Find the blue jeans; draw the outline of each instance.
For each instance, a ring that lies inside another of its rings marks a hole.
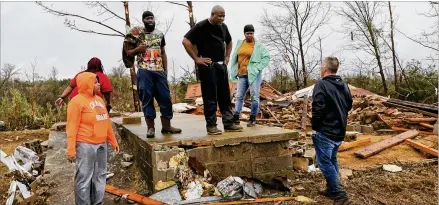
[[[137,74],[137,87],[139,99],[142,103],[142,109],[144,113],[145,119],[156,119],[156,112],[154,106],[154,97],[156,100],[160,108],[161,115],[171,120],[173,116],[172,105],[169,87],[168,88],[167,74],[162,71],[151,71],[143,69],[138,69]]]
[[[313,144],[314,144],[316,152],[316,156],[319,169],[321,170],[326,180],[327,184],[326,192],[330,195],[336,200],[344,199],[348,197],[341,184],[339,174],[339,169],[338,165],[337,156],[338,149],[342,142],[336,142],[330,139],[322,133],[317,132],[317,133],[312,135]]]
[[[245,97],[247,90],[250,89],[251,103],[251,115],[252,115],[256,116],[259,108],[259,95],[261,86],[262,78],[262,72],[260,72],[256,78],[256,80],[251,84],[249,84],[248,77],[246,76],[238,76],[238,83],[236,95],[235,111],[234,115],[239,115],[241,112]]]

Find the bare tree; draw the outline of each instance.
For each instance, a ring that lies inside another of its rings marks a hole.
[[[390,35],[391,42],[392,58],[393,66],[394,80],[395,92],[398,92],[398,79],[396,63],[396,56],[394,40],[394,24],[392,10],[391,3],[390,1],[388,2],[390,21],[390,28],[391,26]]]
[[[120,65],[116,67],[112,67],[111,74],[112,75],[118,78],[122,78],[126,73],[126,69],[124,65],[122,64],[120,64]]]
[[[69,12],[53,8],[53,4],[49,6],[41,2],[36,2],[37,5],[43,8],[43,10],[53,15],[61,17],[65,17],[64,21],[64,25],[69,28],[76,31],[107,36],[115,36],[124,37],[126,32],[116,29],[117,24],[111,25],[108,21],[111,19],[117,19],[121,21],[121,23],[125,24],[131,19],[126,19],[123,15],[117,14],[122,11],[122,5],[120,11],[117,11],[111,8],[104,2],[84,2],[88,7],[97,11],[94,17],[88,17],[71,12]],[[169,30],[171,26],[173,21],[173,17],[170,18],[163,21],[157,21],[157,27],[164,27],[160,29],[163,30],[165,34]],[[89,22],[99,26],[92,29],[88,29],[77,25],[76,20],[80,20],[82,22]],[[149,8],[152,8],[151,4],[149,4]],[[106,31],[102,31],[103,28]]]
[[[49,75],[49,79],[54,80],[58,79],[57,78],[58,73],[58,69],[54,66],[53,66]]]
[[[0,91],[2,91],[2,89],[14,76],[18,74],[19,71],[20,70],[15,67],[17,66],[7,63],[5,64],[4,64],[3,68],[0,69]]]
[[[423,30],[420,34],[414,37],[411,37],[407,35],[399,30],[396,30],[400,33],[405,36],[405,37],[422,46],[430,49],[434,51],[439,51],[438,44],[439,46],[439,36],[438,38],[439,30],[439,4],[436,2],[430,2],[431,7],[429,11],[420,14],[423,15],[423,16],[434,19],[434,22],[430,29],[431,29],[431,31],[427,31]]]
[[[356,51],[362,51],[368,54],[373,57],[379,70],[378,73],[380,74],[384,92],[386,96],[388,92],[388,89],[382,61],[383,49],[378,37],[380,32],[382,32],[383,28],[378,28],[375,22],[378,15],[383,4],[379,2],[356,2],[345,2],[344,6],[339,9],[338,14],[344,17],[348,21],[343,25],[349,32],[350,37],[351,35],[352,43],[348,49]]]
[[[275,55],[281,56],[290,66],[292,70],[297,89],[307,86],[307,80],[311,72],[316,68],[320,61],[320,54],[317,52],[312,53],[310,49],[315,49],[315,45],[319,43],[322,38],[316,39],[315,34],[320,28],[328,22],[331,4],[320,2],[272,2],[271,5],[275,7],[276,13],[269,15],[265,9],[261,22],[264,27],[262,38],[264,42],[270,49],[276,53]]]

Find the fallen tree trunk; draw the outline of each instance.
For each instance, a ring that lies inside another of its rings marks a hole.
[[[433,156],[438,157],[438,150],[436,150],[426,146],[426,145],[419,143],[409,139],[406,139],[405,142],[410,145],[416,148],[417,149],[421,150],[422,152],[427,153]]]
[[[357,156],[361,158],[366,158],[378,153],[386,149],[394,146],[404,141],[404,140],[412,138],[418,135],[420,131],[414,130],[410,130],[403,133],[397,135],[391,138],[386,139],[376,143],[370,145],[354,153]]]

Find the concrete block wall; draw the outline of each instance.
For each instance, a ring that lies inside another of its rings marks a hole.
[[[289,149],[289,140],[273,137],[274,142],[269,140],[270,138],[264,139],[259,137],[251,140],[253,142],[234,143],[231,145],[222,144],[218,147],[218,145],[193,148],[185,151],[188,156],[194,157],[205,165],[208,170],[221,180],[231,175],[236,176],[259,178],[257,179],[268,182],[273,178],[278,176],[283,177],[292,177],[294,173],[294,169],[292,157],[293,150]],[[133,149],[135,162],[148,186],[152,189],[159,180],[166,181],[173,180],[175,170],[168,168],[169,160],[180,152],[178,147],[168,147],[164,150],[162,146],[151,145],[122,127],[121,135]]]

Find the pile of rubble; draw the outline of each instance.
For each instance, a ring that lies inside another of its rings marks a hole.
[[[8,176],[12,176],[12,180],[10,184],[6,205],[19,204],[17,203],[23,204],[34,203],[42,198],[43,200],[48,194],[48,185],[44,183],[44,164],[45,154],[43,153],[48,147],[47,141],[43,142],[39,140],[32,140],[34,141],[27,142],[22,146],[17,146],[12,155],[8,156],[4,151],[0,150],[0,161],[8,167],[9,171]]]

